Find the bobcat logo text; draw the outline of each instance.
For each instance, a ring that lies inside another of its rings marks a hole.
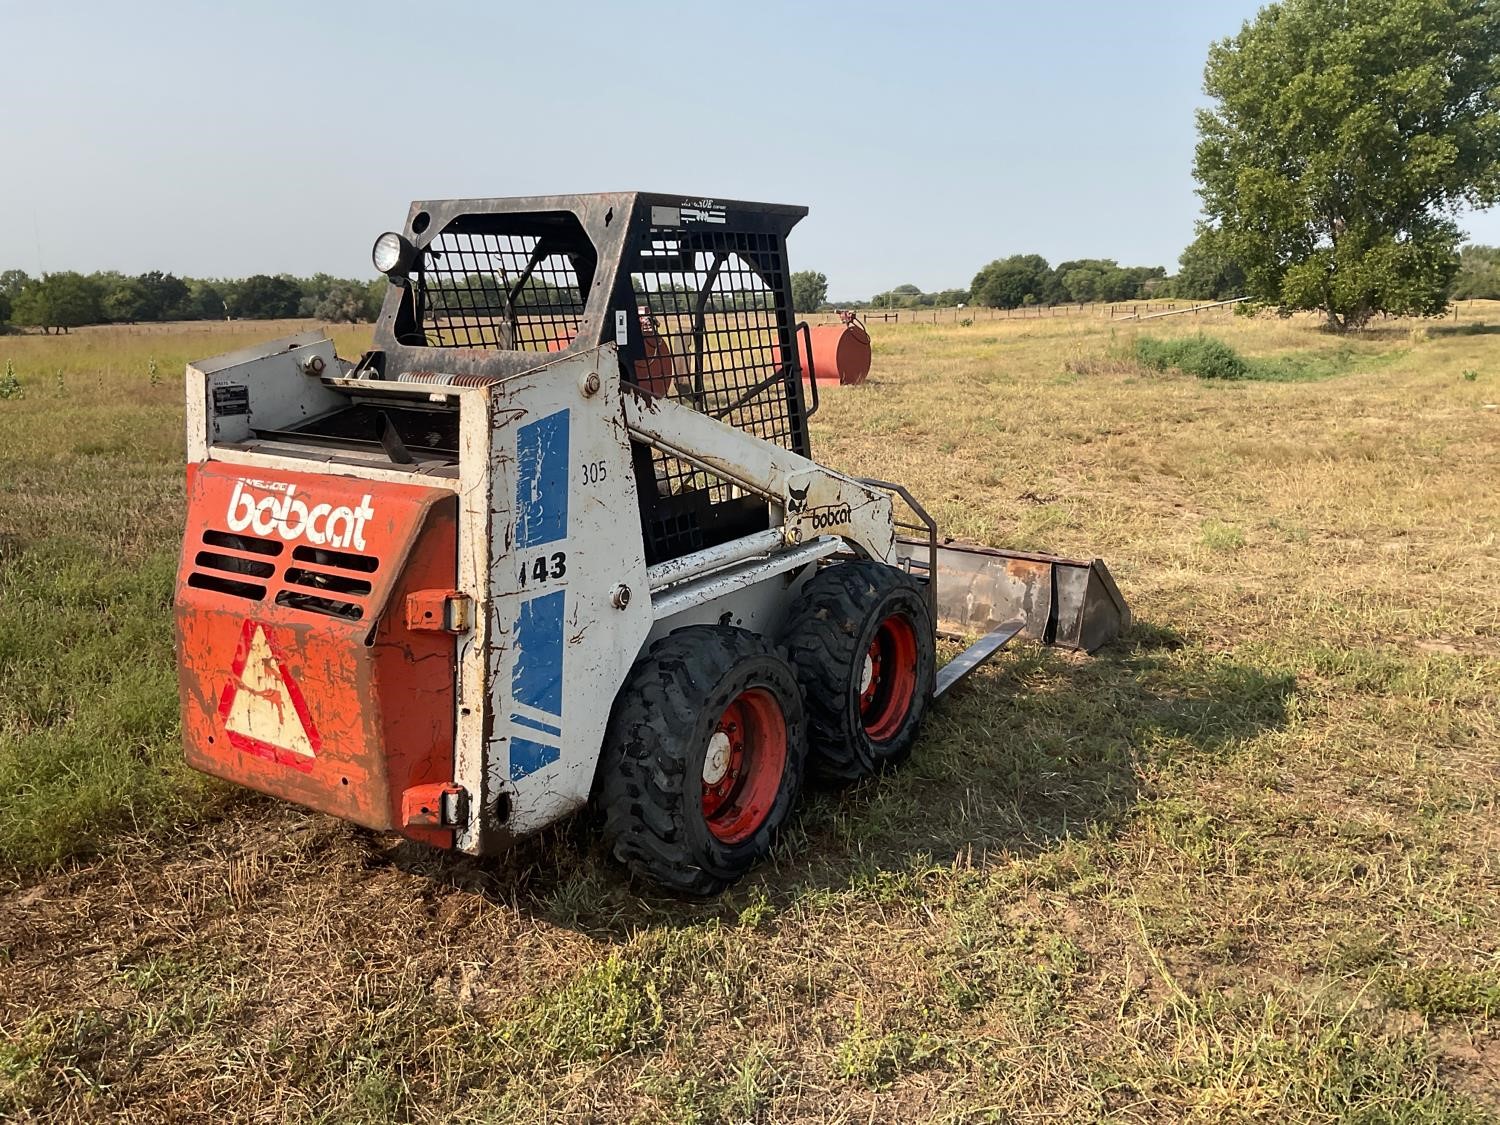
[[[296,496],[298,486],[275,483],[237,481],[229,503],[226,519],[229,529],[234,532],[250,531],[259,536],[277,535],[287,541],[304,538],[313,545],[366,550],[364,526],[374,515],[369,494],[364,495],[357,507],[335,506],[325,503],[310,505]],[[259,496],[252,489],[271,491],[271,495]]]
[[[826,508],[808,510],[805,514],[809,519],[814,530],[822,530],[846,525],[850,523],[853,514],[848,503]]]

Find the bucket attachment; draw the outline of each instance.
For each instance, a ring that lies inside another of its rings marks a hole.
[[[939,695],[1017,636],[1042,644],[1092,652],[1121,634],[1130,625],[1130,611],[1102,559],[1082,560],[949,543],[944,545],[905,538],[898,540],[897,552],[903,566],[915,575],[930,578],[929,590],[939,634],[952,637],[981,636],[978,642],[940,671],[936,691]]]

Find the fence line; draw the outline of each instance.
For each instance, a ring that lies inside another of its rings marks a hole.
[[[1225,306],[1234,302],[1221,302],[1137,301],[1121,302],[1074,303],[1048,306],[1037,305],[1006,309],[979,306],[943,308],[857,309],[855,314],[864,322],[923,324],[951,324],[1068,317],[1098,318],[1113,320],[1141,319],[1178,312],[1196,312]],[[840,318],[836,312],[804,314],[812,324],[836,324]]]
[[[1200,305],[1195,304],[1191,307],[1183,309],[1169,309],[1165,311],[1154,312],[1144,316],[1137,315],[1123,319],[1151,320],[1161,317],[1193,313],[1237,304],[1250,299],[1249,297],[1241,296],[1232,299]]]

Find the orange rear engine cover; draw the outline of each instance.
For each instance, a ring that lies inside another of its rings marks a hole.
[[[452,846],[452,832],[403,808],[405,791],[452,781],[456,639],[454,634],[413,627],[404,608],[409,595],[453,590],[456,577],[455,497],[449,490],[331,475],[249,469],[213,463],[188,466],[188,517],[178,578],[175,612],[184,741],[188,764],[208,773],[372,828],[395,830],[437,846]]]

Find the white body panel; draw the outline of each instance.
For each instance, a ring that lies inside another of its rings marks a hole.
[[[187,368],[186,423],[186,449],[188,462],[207,461],[209,446],[227,442],[241,442],[250,436],[251,427],[283,429],[339,406],[344,400],[322,384],[318,375],[337,376],[348,366],[335,355],[333,343],[320,332],[312,331],[257,347],[247,348],[195,364]],[[254,380],[253,397],[248,382]]]
[[[615,693],[644,644],[653,620],[628,439],[620,416],[618,362],[612,349],[564,357],[491,389],[487,539],[490,554],[487,586],[489,738],[485,746],[482,778],[461,762],[459,782],[484,797],[471,805],[493,815],[499,796],[508,799],[509,817],[502,830],[516,835],[533,831],[579,808],[589,798],[599,751]],[[503,826],[486,820],[460,836],[459,847],[483,851]],[[584,394],[590,375],[598,375],[597,392]]]

